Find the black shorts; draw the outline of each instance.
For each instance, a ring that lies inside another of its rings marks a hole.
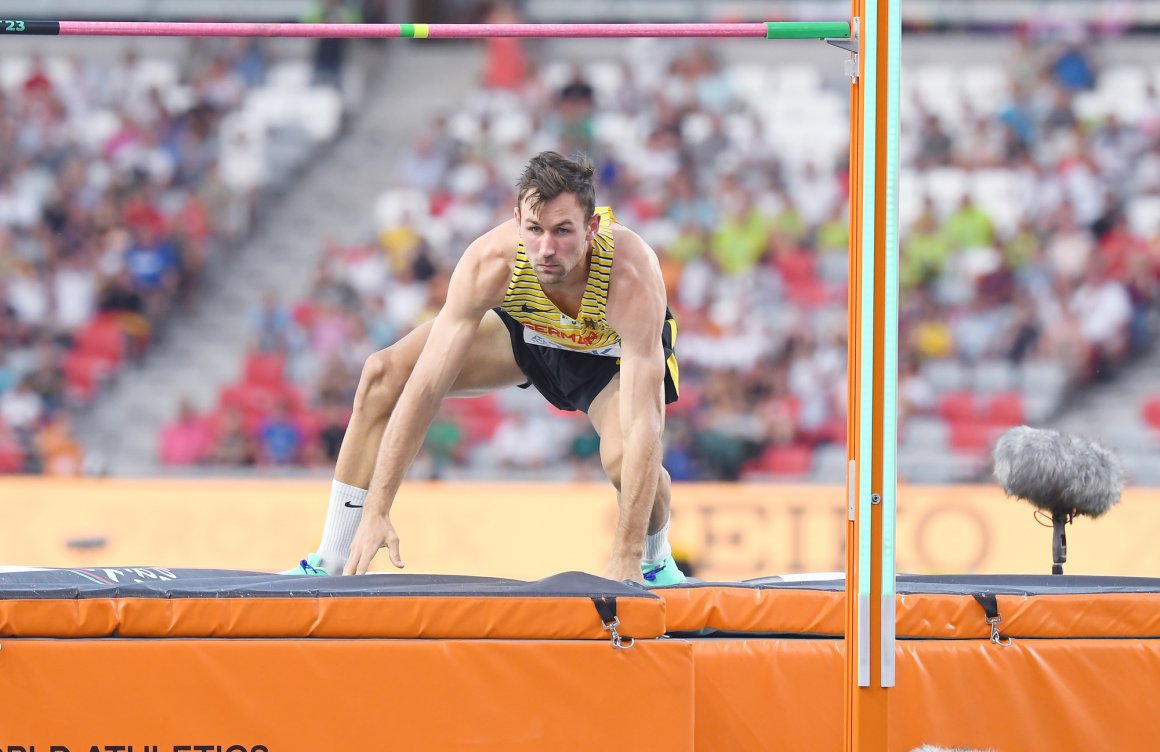
[[[588,354],[581,352],[529,344],[524,341],[524,327],[498,306],[494,309],[508,330],[516,363],[528,379],[520,388],[534,386],[551,404],[562,410],[587,412],[592,402],[620,370],[620,358]],[[665,404],[674,403],[678,399],[679,372],[675,353],[676,321],[667,310],[661,339],[666,361],[665,388]]]

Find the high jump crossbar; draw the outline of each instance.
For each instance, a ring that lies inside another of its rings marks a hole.
[[[106,21],[45,21],[0,19],[0,35],[255,37],[463,39],[498,37],[554,38],[631,38],[654,37],[804,39],[846,38],[850,37],[850,22],[768,22],[746,23],[626,24],[311,24],[285,23]]]

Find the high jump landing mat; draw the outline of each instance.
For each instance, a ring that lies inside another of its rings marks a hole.
[[[764,580],[700,584],[650,590],[571,572],[532,582],[491,578],[394,574],[357,577],[287,577],[246,571],[103,567],[84,569],[11,569],[0,572],[0,746],[4,752],[160,752],[294,752],[310,750],[700,750],[841,750],[843,730],[843,580]],[[1153,713],[1160,702],[1160,579],[1024,576],[901,576],[897,588],[897,685],[889,690],[890,750],[908,750],[926,743],[1002,751],[1155,750]]]

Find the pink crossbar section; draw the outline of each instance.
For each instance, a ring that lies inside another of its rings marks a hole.
[[[272,23],[68,21],[60,21],[60,35],[99,36],[264,37],[401,38],[403,28],[397,24],[318,24]],[[696,24],[431,24],[427,26],[429,38],[548,37],[573,38],[682,37],[766,37],[765,23]]]

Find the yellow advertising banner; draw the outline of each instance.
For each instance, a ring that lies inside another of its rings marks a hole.
[[[0,479],[0,565],[82,567],[118,565],[273,570],[288,569],[317,546],[326,512],[330,481],[306,480],[166,479],[65,480],[20,477]],[[568,570],[602,572],[616,519],[615,494],[608,485],[475,484],[406,484],[391,515],[399,532],[406,572],[463,574],[533,579]],[[844,560],[846,506],[844,489],[833,486],[723,484],[687,484],[674,487],[671,538],[676,549],[694,564],[697,576],[713,580],[737,580],[776,574],[841,571]],[[1000,489],[984,486],[925,486],[899,488],[896,562],[900,573],[1050,573],[1052,531],[1035,519],[1031,506],[1005,497]],[[1160,576],[1160,490],[1126,489],[1122,502],[1101,520],[1080,518],[1068,528],[1068,574]],[[377,571],[393,570],[384,553],[374,563]]]

